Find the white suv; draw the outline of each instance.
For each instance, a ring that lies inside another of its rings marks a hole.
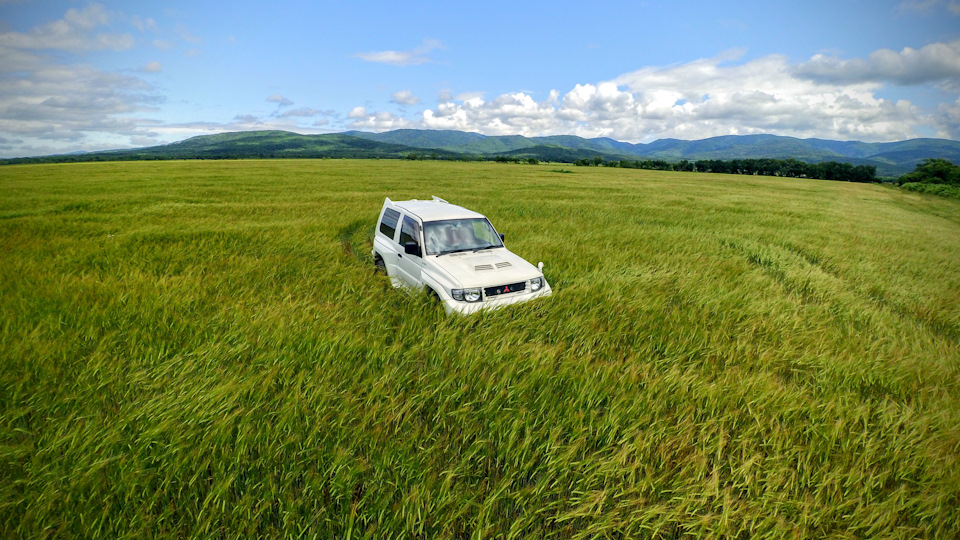
[[[392,201],[386,197],[377,225],[372,253],[376,266],[389,276],[394,286],[405,286],[416,289],[425,288],[437,296],[447,312],[471,313],[482,309],[498,307],[550,295],[552,291],[542,272],[543,262],[535,266],[505,248],[503,238],[483,215],[450,203],[437,197],[429,200]]]

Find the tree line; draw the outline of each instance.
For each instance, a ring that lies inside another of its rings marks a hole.
[[[924,193],[928,193],[956,198],[960,198],[960,167],[945,159],[936,158],[924,160],[916,166],[914,171],[904,175],[896,180],[896,184],[904,189]]]
[[[848,163],[832,162],[808,163],[793,159],[776,159],[768,158],[756,159],[706,160],[670,162],[663,160],[632,160],[607,161],[598,156],[591,159],[580,159],[575,161],[573,165],[584,166],[600,166],[669,171],[718,173],[819,179],[870,183],[879,181],[876,175],[876,167],[871,165],[852,165]]]

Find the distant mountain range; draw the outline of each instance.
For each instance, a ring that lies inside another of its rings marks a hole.
[[[608,138],[587,139],[570,135],[540,137],[506,136],[491,136],[459,131],[421,130],[404,129],[380,133],[352,131],[337,134],[305,135],[282,131],[237,132],[195,137],[171,144],[135,149],[30,158],[14,158],[0,161],[4,163],[172,159],[299,158],[405,158],[411,155],[443,159],[479,158],[492,159],[501,156],[513,158],[568,162],[600,156],[606,161],[629,160],[695,161],[705,159],[795,159],[810,163],[829,161],[876,166],[879,176],[896,177],[911,171],[925,158],[942,158],[960,164],[960,141],[940,139],[914,139],[900,142],[876,143],[806,139],[769,135],[723,136],[691,141],[663,139],[646,144],[632,144]]]
[[[860,165],[875,165],[880,176],[899,176],[913,170],[918,163],[928,158],[943,158],[960,164],[960,141],[928,138],[886,143],[871,143],[798,138],[772,135],[721,136],[692,141],[673,139],[662,139],[646,144],[632,144],[608,138],[587,139],[575,136],[524,137],[520,136],[491,136],[455,131],[409,130],[396,130],[382,133],[351,131],[343,134],[375,141],[427,149],[435,149],[464,154],[503,155],[522,157],[536,157],[550,153],[554,149],[565,149],[580,157],[585,153],[594,156],[599,155],[608,160],[617,159],[637,160],[656,159],[670,161],[712,159],[728,160],[739,159],[795,159],[810,163],[834,161]]]

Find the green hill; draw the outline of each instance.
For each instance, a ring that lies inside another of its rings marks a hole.
[[[423,149],[404,145],[375,141],[366,138],[340,134],[304,135],[283,131],[249,131],[200,136],[169,144],[145,148],[30,158],[16,158],[2,161],[7,164],[45,162],[126,161],[135,160],[202,159],[310,158],[404,158]],[[434,148],[431,153],[441,157],[457,157],[454,153]]]

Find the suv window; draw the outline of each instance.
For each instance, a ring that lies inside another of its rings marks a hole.
[[[419,245],[416,222],[408,216],[404,216],[403,222],[401,228],[401,232],[399,241],[400,245],[404,245],[408,242],[412,242]]]
[[[380,232],[392,239],[394,238],[400,214],[397,210],[390,208],[386,208],[383,213],[382,219],[379,228]]]

